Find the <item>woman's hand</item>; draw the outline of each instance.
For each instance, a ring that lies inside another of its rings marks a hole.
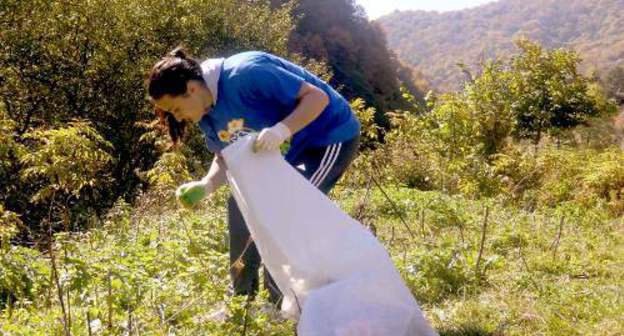
[[[188,208],[193,207],[203,199],[211,194],[226,182],[226,165],[221,155],[217,154],[214,158],[208,173],[202,180],[186,183],[177,188],[175,195],[178,201],[184,206]]]
[[[254,145],[254,151],[263,150],[274,150],[279,148],[284,141],[308,125],[319,116],[329,103],[329,98],[327,94],[319,88],[308,83],[303,83],[298,93],[297,98],[299,101],[293,112],[283,120],[272,127],[263,129],[260,133]]]
[[[292,134],[289,128],[281,122],[272,127],[263,129],[258,136],[254,144],[254,151],[271,151],[279,149],[280,147]]]
[[[200,181],[195,181],[183,184],[177,189],[175,194],[178,201],[182,205],[187,208],[191,208],[195,206],[203,199],[212,193],[215,189],[214,183],[210,180],[202,180]]]

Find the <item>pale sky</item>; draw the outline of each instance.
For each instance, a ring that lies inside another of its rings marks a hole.
[[[446,11],[457,10],[472,7],[495,1],[493,0],[356,0],[355,2],[364,7],[370,19],[375,19],[383,15],[388,14],[396,10],[411,10]]]

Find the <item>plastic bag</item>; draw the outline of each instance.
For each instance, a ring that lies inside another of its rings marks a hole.
[[[254,138],[246,135],[221,151],[226,164],[229,184],[264,263],[284,296],[281,309],[289,317],[299,319],[297,330],[299,336],[326,336],[437,335],[429,326],[411,293],[403,282],[387,252],[374,236],[359,223],[345,213],[284,160],[278,151],[254,153],[252,149]]]

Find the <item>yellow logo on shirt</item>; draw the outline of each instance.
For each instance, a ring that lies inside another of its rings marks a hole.
[[[218,132],[218,136],[220,141],[229,143],[235,140],[239,137],[247,134],[254,131],[253,130],[244,128],[244,119],[234,119],[228,122],[227,126],[227,130],[222,130]]]

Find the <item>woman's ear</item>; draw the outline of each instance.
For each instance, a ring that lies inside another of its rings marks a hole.
[[[186,91],[184,94],[185,97],[187,97],[192,94],[194,94],[196,89],[194,84],[192,82],[194,81],[188,81],[187,84]]]
[[[193,94],[199,90],[201,85],[198,81],[193,80],[189,80],[187,83],[187,88],[186,93],[189,94]]]

